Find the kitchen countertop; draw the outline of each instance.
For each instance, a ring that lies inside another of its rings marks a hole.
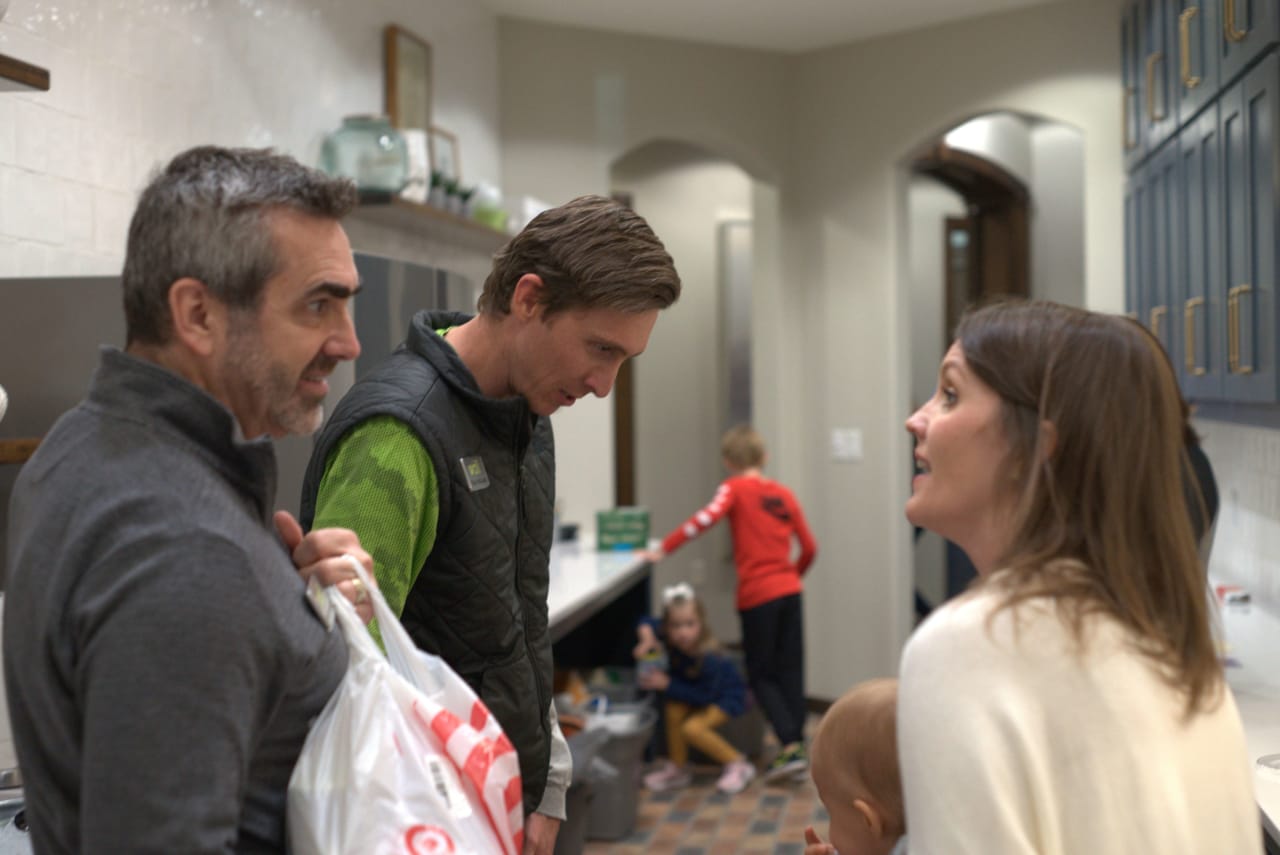
[[[639,551],[627,550],[601,552],[587,546],[580,539],[572,542],[558,542],[552,547],[550,559],[550,584],[548,598],[550,633],[553,642],[559,640],[629,587],[649,573],[652,565],[643,559]],[[587,544],[595,541],[592,536],[585,539]]]
[[[1227,660],[1226,676],[1235,698],[1244,726],[1250,760],[1254,764],[1255,792],[1267,833],[1273,842],[1280,842],[1280,769],[1270,770],[1257,765],[1258,757],[1280,754],[1280,674],[1275,665],[1280,646],[1280,615],[1254,601],[1246,604],[1229,604],[1220,606]]]

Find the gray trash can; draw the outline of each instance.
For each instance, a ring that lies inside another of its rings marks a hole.
[[[616,771],[598,757],[601,748],[608,742],[610,735],[606,729],[599,728],[592,730],[584,730],[567,739],[573,763],[573,772],[565,803],[566,818],[559,830],[553,855],[581,855],[586,842],[590,805],[597,787],[606,784],[616,776]]]
[[[641,701],[641,691],[638,687],[635,668],[611,667],[595,675],[598,678],[589,683],[587,688],[593,697],[604,696],[609,704],[635,703]]]
[[[587,732],[601,729],[607,732],[609,738],[600,749],[599,757],[618,771],[613,779],[594,785],[590,805],[587,835],[590,839],[615,840],[628,836],[635,826],[644,750],[653,733],[658,716],[656,710],[648,703],[609,704],[603,714],[592,716]]]

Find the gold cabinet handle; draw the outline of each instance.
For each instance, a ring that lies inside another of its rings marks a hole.
[[[1253,372],[1254,368],[1251,363],[1244,363],[1242,359],[1241,349],[1240,322],[1240,305],[1241,299],[1244,295],[1253,293],[1253,289],[1251,285],[1247,284],[1241,284],[1237,289],[1237,308],[1236,312],[1237,320],[1237,373],[1246,374]]]
[[[1164,52],[1157,51],[1148,56],[1146,62],[1146,77],[1148,98],[1147,103],[1147,112],[1149,124],[1167,117],[1167,105],[1162,103],[1160,112],[1157,116],[1155,105],[1155,65],[1164,60]]]
[[[1240,334],[1240,297],[1245,294],[1250,294],[1253,290],[1250,284],[1243,284],[1228,290],[1228,369],[1231,374],[1250,374],[1254,370],[1252,364],[1244,364],[1241,359]]]
[[[1206,300],[1202,297],[1197,297],[1186,300],[1184,308],[1184,327],[1186,344],[1185,361],[1186,370],[1193,376],[1202,376],[1206,374],[1206,369],[1198,364],[1196,357],[1195,334],[1195,312],[1196,308],[1204,305]]]
[[[1155,306],[1150,309],[1149,318],[1150,320],[1149,325],[1152,333],[1163,344],[1164,340],[1161,334],[1161,322],[1163,318],[1168,312],[1168,306]]]
[[[1235,0],[1224,0],[1223,22],[1225,38],[1230,42],[1235,43],[1241,42],[1246,38],[1250,31],[1249,29],[1240,30],[1236,28],[1236,17]]]
[[[1180,49],[1180,63],[1181,77],[1184,87],[1189,90],[1197,87],[1201,82],[1200,76],[1192,74],[1190,28],[1190,21],[1199,14],[1199,7],[1191,6],[1184,10],[1179,17]]]
[[[1237,364],[1236,345],[1236,307],[1235,303],[1236,293],[1234,288],[1228,290],[1227,297],[1227,350],[1228,372],[1235,373]]]

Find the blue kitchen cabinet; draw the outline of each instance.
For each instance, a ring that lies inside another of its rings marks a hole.
[[[1174,144],[1157,151],[1145,166],[1145,189],[1138,213],[1144,221],[1139,233],[1141,242],[1139,280],[1142,311],[1140,318],[1160,341],[1176,365],[1181,347],[1180,315],[1175,313],[1175,230],[1181,203],[1178,150]]]
[[[1126,314],[1135,320],[1141,320],[1141,297],[1138,231],[1140,227],[1139,207],[1141,203],[1143,188],[1140,183],[1141,171],[1130,174],[1125,184],[1124,201],[1124,227],[1125,261],[1124,277]]]
[[[1127,310],[1160,337],[1177,369],[1186,397],[1207,402],[1280,404],[1276,341],[1280,333],[1280,302],[1276,298],[1277,257],[1280,253],[1280,142],[1274,125],[1280,115],[1280,49],[1277,45],[1280,0],[1135,0],[1125,7],[1121,20],[1125,122],[1125,293]]]
[[[1178,125],[1176,82],[1177,52],[1175,14],[1176,0],[1141,0],[1138,19],[1141,63],[1139,82],[1140,90],[1139,101],[1141,105],[1140,146],[1144,157],[1151,155],[1176,132]]]
[[[1185,396],[1197,400],[1219,400],[1223,396],[1225,320],[1225,289],[1221,288],[1223,263],[1222,244],[1222,200],[1219,104],[1214,102],[1180,132],[1178,140],[1180,199],[1176,220],[1174,302],[1179,309],[1181,324],[1181,358],[1175,363]]]
[[[1280,0],[1218,0],[1221,4],[1217,41],[1220,66],[1220,79],[1223,84],[1229,84],[1280,37]]]
[[[1223,231],[1224,265],[1222,283],[1225,311],[1226,367],[1224,394],[1228,400],[1273,403],[1280,399],[1275,361],[1277,322],[1275,292],[1276,255],[1279,248],[1276,231],[1277,180],[1275,124],[1280,96],[1280,59],[1272,52],[1222,95],[1220,105],[1223,194]]]
[[[1123,98],[1123,115],[1122,140],[1125,168],[1130,171],[1142,160],[1143,152],[1141,135],[1142,115],[1142,90],[1138,7],[1135,2],[1125,7],[1121,23],[1121,43]]]
[[[1174,39],[1173,44],[1176,54],[1174,89],[1176,93],[1178,122],[1180,126],[1187,124],[1218,95],[1219,83],[1219,54],[1218,45],[1221,38],[1221,0],[1175,0],[1173,10]]]
[[[1178,148],[1169,145],[1131,174],[1126,189],[1126,301],[1130,315],[1148,327],[1174,359],[1181,342],[1181,335],[1175,320],[1181,317],[1175,310],[1174,270],[1177,260],[1174,250],[1181,192],[1178,177]]]

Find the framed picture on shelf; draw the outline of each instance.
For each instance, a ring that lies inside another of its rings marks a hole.
[[[433,103],[432,92],[432,49],[429,43],[395,24],[386,26],[384,34],[385,77],[384,81],[385,109],[392,125],[401,129],[427,129],[431,126]]]
[[[438,173],[446,185],[451,183],[456,187],[461,181],[461,174],[459,160],[458,141],[456,135],[433,124],[428,131],[430,163],[434,172]]]

